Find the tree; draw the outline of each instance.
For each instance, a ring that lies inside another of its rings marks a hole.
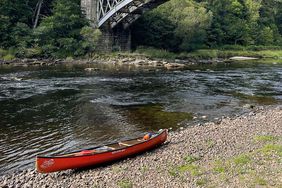
[[[281,19],[282,9],[282,1],[280,0],[262,0],[262,6],[260,10],[260,16],[259,23],[261,27],[260,26],[260,30],[262,30],[267,27],[270,28],[273,34],[274,42],[281,45],[282,47],[281,40],[281,35],[282,33],[281,28],[282,23]]]
[[[132,38],[133,46],[135,47],[139,45],[156,47],[157,48],[169,49],[173,51],[179,46],[180,41],[175,38],[174,29],[175,31],[176,26],[173,22],[166,17],[161,14],[157,11],[152,11],[147,13],[143,16],[137,22],[133,24],[132,29]]]
[[[176,27],[175,33],[178,38],[181,38],[180,50],[185,50],[190,51],[198,48],[203,47],[206,40],[207,34],[207,30],[210,26],[212,15],[212,13],[207,11],[204,7],[200,6],[189,6],[185,8],[182,11],[181,17],[177,24],[177,29]]]
[[[272,45],[274,41],[274,35],[273,30],[269,27],[265,27],[261,29],[258,36],[257,40],[257,44],[262,45]]]
[[[39,0],[36,5],[35,12],[34,10],[34,14],[33,18],[34,16],[33,21],[33,28],[36,28],[37,27],[40,14],[42,5],[43,4],[43,0]]]
[[[79,56],[84,54],[81,42],[82,38],[80,34],[80,29],[89,23],[87,21],[82,14],[79,0],[57,0],[54,4],[53,15],[46,17],[35,31],[36,43],[41,46],[45,56],[61,57],[72,56]]]
[[[22,41],[17,40],[20,38],[23,39],[19,36],[24,34],[27,35],[28,33],[26,28],[30,22],[30,17],[32,14],[32,10],[25,1],[17,0],[13,1],[7,0],[1,0],[0,3],[0,47],[4,48],[8,48],[12,46],[17,46],[17,43]],[[19,32],[19,30],[21,30],[20,26],[23,26],[24,33]]]
[[[259,0],[215,0],[210,2],[208,6],[213,13],[214,17],[213,18],[211,27],[209,31],[210,36],[209,41],[211,45],[235,44],[244,45],[251,45],[255,43],[255,39],[256,35],[255,31],[257,30],[257,21],[259,17],[259,9],[261,5]]]
[[[147,14],[133,25],[133,41],[138,44],[151,46],[168,49],[173,51],[186,50],[192,50],[203,46],[206,39],[207,28],[209,27],[212,15],[212,13],[206,10],[203,4],[195,2],[191,0],[185,0],[181,1],[175,0],[171,0],[158,8]]]
[[[86,26],[81,29],[80,34],[82,35],[83,39],[82,46],[86,53],[92,56],[93,52],[97,49],[98,43],[100,41],[102,34],[102,32],[98,29],[93,29],[93,28],[89,26]]]

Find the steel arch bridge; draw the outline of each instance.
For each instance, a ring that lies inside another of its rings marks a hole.
[[[131,49],[131,29],[129,26],[140,17],[143,13],[156,7],[164,3],[169,0],[81,0],[81,6],[88,19],[91,20],[92,27],[99,28],[102,32],[102,37],[99,43],[99,47],[100,51],[112,51],[117,49],[117,46],[120,51],[127,51]]]
[[[126,28],[141,16],[145,12],[154,8],[169,0],[81,0],[83,6],[86,12],[87,17],[96,22],[96,27],[100,28],[107,25],[112,29],[121,23],[125,29]]]

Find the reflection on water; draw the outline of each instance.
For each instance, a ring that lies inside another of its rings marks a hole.
[[[142,71],[121,69],[117,71],[104,70],[100,66],[100,71],[92,72],[85,72],[83,67],[77,66],[49,68],[30,68],[12,69],[0,68],[0,174],[33,166],[34,157],[39,154],[53,154],[66,152],[76,149],[84,148],[128,138],[138,136],[149,130],[157,130],[161,128],[176,128],[190,121],[193,116],[206,116],[210,119],[224,115],[230,115],[245,112],[243,105],[248,104],[274,104],[282,102],[282,65],[248,64],[233,64],[221,66],[204,66],[192,67],[188,70],[180,71]]]

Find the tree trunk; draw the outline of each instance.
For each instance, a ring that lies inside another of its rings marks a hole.
[[[36,28],[38,24],[39,17],[42,5],[43,1],[44,0],[39,0],[36,6],[35,12],[35,16],[33,28]]]

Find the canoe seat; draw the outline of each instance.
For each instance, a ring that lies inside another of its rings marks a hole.
[[[98,148],[94,149],[97,151],[102,151],[115,150],[116,148],[108,146],[103,146]]]
[[[119,141],[119,145],[129,146],[133,146],[131,145],[126,143],[120,142]]]
[[[107,148],[111,150],[115,150],[117,148],[106,146]]]

